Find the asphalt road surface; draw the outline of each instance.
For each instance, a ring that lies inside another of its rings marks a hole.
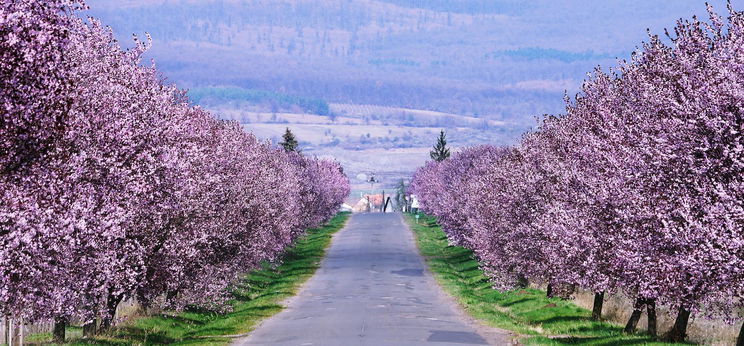
[[[288,301],[287,309],[264,321],[249,337],[236,341],[236,345],[434,345],[463,345],[510,344],[510,336],[507,332],[485,327],[465,316],[449,297],[445,295],[425,268],[423,261],[417,252],[412,234],[398,214],[354,214],[343,229],[335,236],[326,258],[317,272],[303,287],[298,295]]]

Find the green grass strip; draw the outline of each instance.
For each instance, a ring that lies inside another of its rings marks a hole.
[[[472,251],[456,246],[449,246],[446,236],[437,224],[435,218],[422,215],[418,221],[408,213],[405,217],[414,233],[419,250],[436,279],[446,292],[455,298],[467,313],[491,326],[512,331],[519,335],[520,342],[526,345],[562,345],[566,344],[601,345],[672,345],[668,343],[657,342],[648,334],[635,334],[629,335],[622,332],[622,327],[611,323],[592,321],[590,311],[561,298],[547,298],[544,291],[529,288],[503,292],[493,289],[474,257]]]
[[[307,235],[298,240],[283,256],[279,266],[273,266],[267,262],[260,270],[253,271],[237,284],[234,290],[235,299],[231,301],[232,311],[224,314],[194,309],[185,311],[176,315],[162,314],[134,319],[117,327],[108,334],[89,339],[79,339],[82,333],[79,327],[69,327],[67,333],[72,345],[143,345],[164,344],[187,345],[226,345],[234,340],[228,337],[203,337],[207,336],[222,336],[243,334],[252,331],[260,321],[277,313],[283,309],[281,302],[297,293],[301,285],[314,274],[319,267],[334,234],[343,227],[349,217],[349,213],[340,213],[321,228],[308,230]],[[37,343],[51,342],[51,334],[36,334],[29,341]]]

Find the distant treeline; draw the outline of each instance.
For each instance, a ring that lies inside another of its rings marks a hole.
[[[212,104],[221,102],[246,103],[257,105],[267,105],[271,107],[271,111],[287,110],[292,108],[297,107],[308,113],[323,115],[329,115],[330,111],[328,103],[324,100],[317,98],[313,98],[282,94],[266,90],[252,89],[247,89],[236,87],[206,87],[204,88],[194,88],[189,90],[188,94],[192,103],[197,104]]]
[[[558,60],[564,62],[570,62],[586,60],[596,61],[602,59],[612,59],[613,55],[597,53],[590,50],[583,52],[573,52],[562,50],[541,48],[539,47],[529,47],[512,50],[498,50],[486,54],[485,57],[491,59],[501,57],[507,57],[519,59],[530,60],[549,59]],[[622,56],[628,55],[630,54],[622,54]]]
[[[491,0],[383,0],[383,2],[391,3],[396,5],[413,8],[420,8],[446,12],[474,14],[493,13],[513,13],[522,11],[527,7],[532,6],[522,1],[510,0],[495,1]]]

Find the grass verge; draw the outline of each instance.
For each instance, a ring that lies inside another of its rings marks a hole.
[[[449,246],[445,235],[437,224],[435,218],[422,215],[418,221],[411,214],[405,217],[414,233],[418,248],[436,279],[446,292],[454,297],[470,315],[492,326],[512,331],[519,335],[520,342],[526,345],[556,345],[571,344],[594,345],[673,345],[668,343],[657,342],[648,334],[623,334],[621,326],[605,322],[591,321],[591,312],[559,298],[547,298],[544,291],[529,288],[503,292],[492,289],[488,279],[480,269],[470,250],[456,246]]]
[[[135,319],[117,327],[109,333],[90,339],[79,339],[79,328],[73,327],[68,330],[72,345],[132,345],[155,344],[197,345],[227,345],[233,340],[226,336],[246,333],[252,331],[260,321],[277,313],[283,309],[282,301],[296,294],[301,285],[314,274],[317,270],[334,233],[341,229],[349,217],[349,213],[340,213],[321,228],[308,230],[306,236],[300,239],[283,256],[279,266],[273,266],[267,263],[260,269],[252,272],[236,285],[234,292],[234,300],[230,302],[232,306],[232,312],[221,314],[209,311],[197,310],[188,310],[176,315],[163,314]],[[51,340],[51,334],[34,335],[34,342],[43,342]]]

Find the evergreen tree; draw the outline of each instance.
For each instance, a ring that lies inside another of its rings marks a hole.
[[[289,128],[286,128],[285,134],[283,136],[283,141],[279,143],[285,150],[286,151],[292,151],[299,152],[299,144],[294,135],[290,130]]]
[[[406,210],[407,202],[405,199],[406,186],[405,181],[404,179],[400,179],[396,187],[396,191],[395,202],[396,200],[397,210],[400,211],[405,212]]]
[[[444,130],[442,130],[439,136],[436,144],[430,152],[430,156],[434,161],[440,162],[446,159],[450,156],[450,150],[446,146],[447,142],[446,137]]]

